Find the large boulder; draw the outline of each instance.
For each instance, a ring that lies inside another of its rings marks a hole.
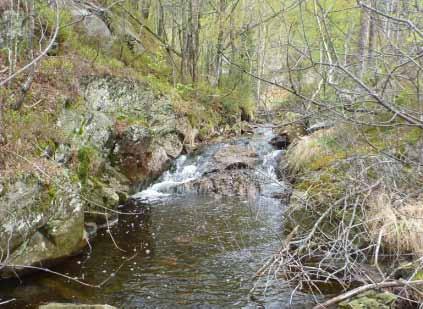
[[[80,251],[85,244],[84,214],[83,203],[80,198],[80,193],[78,187],[72,184],[67,177],[55,177],[48,182],[34,175],[31,175],[14,180],[2,180],[6,188],[0,198],[0,248],[2,252],[2,258],[1,263],[7,267],[0,268],[0,277],[5,278],[14,276],[16,272],[22,272],[26,270],[25,266],[40,266],[58,259],[69,256]]]
[[[156,98],[153,92],[149,87],[147,83],[143,83],[132,79],[110,76],[86,76],[81,78],[81,90],[88,110],[97,111],[116,116],[131,116],[134,118],[138,117],[140,118],[149,116],[149,112],[151,108],[156,101]]]
[[[153,142],[153,137],[151,131],[142,126],[133,125],[117,132],[114,143],[113,155],[116,163],[127,177],[134,182],[144,182],[148,178],[154,178],[159,176],[167,167],[170,160],[165,148]],[[168,148],[171,149],[170,145],[164,145]],[[178,155],[180,154],[174,151],[173,154]]]
[[[78,146],[78,148],[87,146],[91,146],[100,150],[106,149],[113,131],[113,127],[115,123],[114,119],[101,112],[90,110],[81,110],[65,109],[59,117],[57,125],[69,138],[73,144]]]
[[[88,10],[84,8],[74,5],[70,7],[70,11],[76,21],[78,21],[78,26],[82,28],[87,36],[95,39],[104,41],[106,43],[110,44],[112,39],[112,34],[110,30],[104,21],[98,16]]]
[[[115,39],[111,31],[106,23],[102,18],[100,12],[89,5],[84,3],[85,2],[70,0],[60,0],[59,2],[61,6],[69,12],[75,25],[79,30],[82,33],[89,39],[97,43],[101,47],[106,50],[111,47]]]

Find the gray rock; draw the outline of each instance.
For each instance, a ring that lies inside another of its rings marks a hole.
[[[54,155],[54,159],[57,163],[62,164],[66,164],[70,161],[72,153],[71,152],[71,146],[66,144],[60,144],[55,151]]]
[[[93,40],[95,40],[103,49],[107,49],[111,47],[114,40],[113,35],[106,23],[98,16],[93,12],[89,10],[89,6],[84,4],[83,2],[70,0],[60,0],[61,4],[63,8],[67,9],[73,17],[73,22],[81,29],[84,34]]]
[[[183,145],[179,138],[179,136],[175,133],[171,133],[164,136],[160,137],[158,137],[155,141],[155,142],[158,146],[162,147],[168,156],[173,159],[177,158],[181,153],[183,149]]]
[[[98,39],[104,40],[109,43],[112,38],[112,34],[110,30],[105,23],[101,18],[89,12],[88,10],[75,8],[77,9],[72,10],[72,15],[78,20],[83,20],[80,24],[84,28],[86,35]]]
[[[19,179],[10,183],[5,180],[3,186],[8,188],[0,200],[0,248],[5,252],[12,251],[40,228],[47,223],[51,215],[50,203],[45,201],[42,194],[43,190],[42,184],[34,177],[28,177],[25,179]],[[43,208],[43,203],[46,204]]]
[[[71,110],[64,110],[58,120],[58,127],[62,129],[64,133],[72,139],[74,144],[78,145],[80,147],[90,145],[100,150],[101,149],[105,148],[110,138],[114,124],[114,120],[103,113],[94,111],[83,114],[79,111]]]
[[[124,78],[108,76],[102,77],[92,76],[88,76],[81,79],[81,85],[83,88],[83,95],[85,99],[88,110],[93,111],[100,111],[107,114],[113,114],[116,116],[127,116],[144,118],[148,117],[151,106],[157,102],[153,93],[147,84]]]
[[[256,152],[250,148],[246,146],[238,145],[229,145],[220,149],[215,153],[213,157],[214,161],[213,164],[213,168],[221,171],[233,169],[250,168],[254,167],[258,161],[258,156]]]
[[[260,190],[260,182],[255,178],[252,170],[237,169],[221,172],[214,172],[198,179],[180,185],[176,187],[176,191],[180,193],[187,192],[201,194],[208,194],[212,193],[225,196],[255,196]]]
[[[3,253],[3,262],[7,267],[0,269],[0,277],[5,278],[14,276],[16,272],[21,272],[27,269],[18,265],[31,266],[50,262],[76,253],[85,245],[84,214],[83,203],[80,199],[79,190],[64,176],[60,178],[56,177],[50,180],[53,184],[48,184],[32,175],[14,181],[8,180],[7,191],[0,199],[0,246]]]

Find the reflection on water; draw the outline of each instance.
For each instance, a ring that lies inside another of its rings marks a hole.
[[[188,198],[176,198],[171,203],[152,205],[145,215],[122,216],[119,222],[111,231],[119,251],[106,233],[97,238],[92,251],[73,259],[57,269],[72,276],[77,276],[93,283],[97,283],[111,276],[115,276],[101,289],[88,288],[45,274],[26,280],[24,285],[2,286],[0,290],[9,297],[16,297],[19,301],[8,308],[23,308],[21,303],[32,304],[45,301],[67,301],[87,303],[107,303],[122,308],[159,308],[194,307],[198,308],[247,307],[255,308],[262,304],[274,305],[277,309],[288,305],[291,290],[278,286],[275,281],[266,294],[258,293],[256,302],[248,301],[248,293],[252,286],[251,278],[266,258],[277,249],[280,244],[282,207],[277,203],[269,203],[265,202],[253,203],[235,198],[217,199],[192,196]],[[306,298],[297,297],[294,301],[299,309]],[[117,274],[112,274],[123,262],[123,266]],[[133,259],[125,263],[126,259],[137,254]]]
[[[266,194],[250,199],[187,195],[169,197],[166,193],[157,195],[150,205],[128,205],[125,211],[139,212],[141,208],[144,214],[120,215],[119,222],[111,228],[112,240],[106,230],[96,238],[91,250],[87,249],[82,255],[71,259],[55,270],[91,283],[98,283],[111,278],[101,289],[84,287],[52,275],[41,274],[26,278],[21,284],[17,281],[0,283],[0,298],[18,298],[6,308],[36,308],[37,304],[50,301],[60,302],[105,303],[121,308],[222,308],[230,307],[241,308],[310,308],[309,296],[298,293],[291,299],[292,291],[278,280],[263,282],[251,300],[248,295],[253,285],[252,278],[267,258],[281,246],[281,225],[284,206]],[[178,170],[188,177],[196,177],[199,165],[208,158],[204,155],[196,158],[184,158],[171,176],[168,172],[161,181],[185,181],[177,178]],[[266,137],[261,144],[255,143],[261,152],[263,171],[274,175],[274,159],[277,153],[267,146]],[[272,183],[263,192],[279,190]],[[159,185],[148,190],[158,192]]]

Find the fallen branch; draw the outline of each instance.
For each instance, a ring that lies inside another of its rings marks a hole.
[[[2,302],[0,302],[0,305],[4,305],[12,302],[16,300],[17,299],[13,298]]]

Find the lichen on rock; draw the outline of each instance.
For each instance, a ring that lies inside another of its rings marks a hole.
[[[33,174],[13,180],[9,180],[7,192],[0,199],[0,226],[2,230],[0,234],[0,244],[3,254],[1,263],[6,266],[0,269],[0,277],[5,278],[14,276],[16,271],[24,271],[26,266],[42,265],[73,254],[79,251],[85,244],[84,213],[84,204],[81,200],[78,187],[72,184],[67,176],[55,177],[50,184]]]

